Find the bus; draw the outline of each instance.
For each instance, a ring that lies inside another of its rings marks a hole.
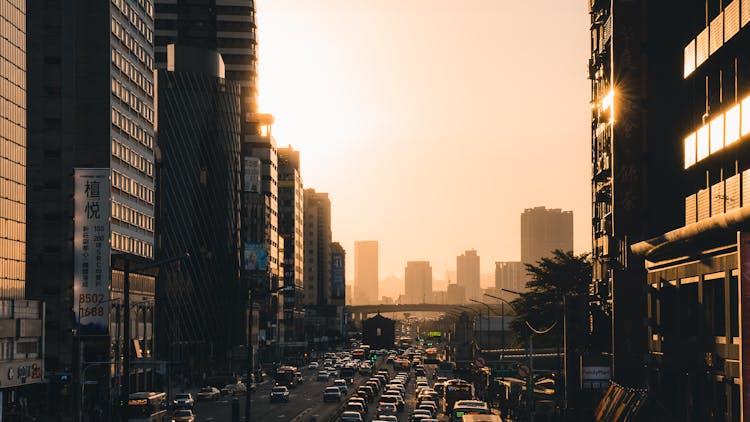
[[[473,386],[465,381],[459,380],[450,380],[445,384],[444,391],[444,413],[449,415],[452,411],[455,403],[460,400],[469,400],[473,398]]]
[[[168,406],[166,393],[162,392],[137,392],[129,395],[127,406],[127,414],[129,422],[166,422],[167,406]]]
[[[294,388],[297,384],[297,378],[295,374],[298,370],[295,366],[280,366],[276,371],[275,376],[275,380],[276,384],[281,386],[285,386],[289,388]]]

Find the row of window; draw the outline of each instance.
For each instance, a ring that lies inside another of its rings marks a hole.
[[[19,125],[24,125],[26,120],[26,108],[19,102],[12,101],[4,96],[0,96],[0,119],[6,119]],[[9,96],[14,93],[9,90],[3,93]]]
[[[15,8],[9,7],[5,2],[0,5],[0,23],[3,23],[0,26],[0,37],[6,40],[23,51],[25,51],[26,47],[25,18],[25,14]]]
[[[21,81],[13,81],[4,77],[6,75],[11,73],[12,68],[19,69],[15,67],[4,58],[0,58],[0,75],[0,96],[4,97],[7,100],[19,106],[25,110],[27,107],[27,103],[26,92]],[[20,75],[25,77],[25,72]]]
[[[111,20],[111,31],[114,36],[121,41],[122,44],[127,47],[132,54],[136,57],[146,69],[148,71],[153,72],[153,58],[152,53],[141,45],[114,16]]]
[[[153,258],[153,246],[151,243],[113,231],[111,237],[111,244],[113,249],[137,255],[148,258]]]
[[[149,232],[153,233],[154,229],[154,217],[145,214],[133,208],[115,201],[112,201],[112,217],[131,225]]]
[[[21,203],[25,203],[26,191],[26,186],[4,178],[0,175],[0,198],[5,198],[17,202]]]
[[[0,147],[3,151],[0,155],[9,158],[13,161],[22,162],[26,160],[17,160],[18,157],[25,156],[26,132],[23,127],[7,119],[0,117]]]
[[[112,155],[117,158],[126,163],[133,168],[150,177],[153,177],[153,165],[152,161],[144,157],[128,147],[119,142],[118,140],[113,138],[112,141]]]
[[[20,260],[10,259],[0,256],[0,279],[3,278],[13,280],[25,280],[25,256]],[[5,248],[16,249],[18,245],[12,244],[6,247],[5,245],[12,242],[5,239],[0,239],[0,248]],[[26,246],[22,243],[18,242],[13,242],[14,243],[19,244],[23,247]],[[0,255],[5,254],[5,251],[0,250]],[[7,251],[11,253],[15,251]]]
[[[26,234],[25,233],[26,227],[24,223],[11,220],[7,219],[0,218],[0,237],[6,238],[12,240],[24,242]]]
[[[26,181],[26,167],[19,163],[13,162],[6,158],[0,156],[0,177],[10,180],[18,184],[25,185]],[[8,194],[3,192],[5,195],[1,195],[4,196]]]
[[[112,55],[111,59],[113,64],[147,95],[149,98],[153,98],[153,84],[151,76],[153,74],[147,74],[137,66],[132,64],[117,48],[112,48]]]
[[[0,55],[3,59],[3,75],[17,85],[25,85],[26,54],[24,50],[18,46],[13,44],[10,40],[0,37]]]
[[[8,219],[20,222],[26,222],[26,209],[25,202],[9,200],[8,199],[0,198],[0,218]]]
[[[17,359],[34,359],[39,357],[39,344],[38,340],[33,340],[27,339],[17,340],[10,338],[6,338],[4,339],[0,339],[0,361],[5,361]]]
[[[139,96],[134,94],[116,78],[112,78],[111,86],[112,88],[112,92],[118,99],[127,104],[131,109],[137,113],[147,121],[153,125],[154,121],[154,112],[152,108],[143,101]]]
[[[113,3],[125,18],[127,18],[130,22],[148,42],[151,45],[153,34],[151,25],[143,20],[135,9],[133,9],[127,0],[112,0]],[[149,18],[149,22],[153,22],[153,6],[151,2],[147,0],[138,0],[138,3]]]
[[[130,137],[148,148],[153,150],[153,136],[150,130],[146,130],[137,123],[115,108],[112,108],[112,124]]]
[[[115,170],[112,170],[112,186],[127,194],[128,194],[150,205],[153,205],[154,197],[154,192],[152,188],[147,187],[126,175],[123,174]]]
[[[709,25],[700,32],[697,37],[691,40],[684,49],[684,66],[683,77],[687,78],[711,56],[719,50],[723,45],[739,32],[740,28],[745,26],[750,20],[750,0],[732,0],[724,9],[721,13],[711,21]]]
[[[684,168],[686,169],[739,140],[750,132],[750,95],[725,112],[719,115],[696,131],[688,135],[684,140]]]

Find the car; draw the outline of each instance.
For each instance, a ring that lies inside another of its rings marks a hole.
[[[363,417],[364,418],[367,413],[364,406],[359,402],[355,402],[349,401],[344,408],[344,411],[355,411],[360,413]]]
[[[312,362],[308,365],[308,369],[311,370],[316,370],[320,367],[319,366],[318,362]]]
[[[225,385],[221,390],[221,395],[241,395],[245,394],[247,390],[245,384],[237,382],[239,383],[234,383]]]
[[[279,401],[288,402],[290,395],[289,389],[285,386],[276,386],[271,389],[270,395],[270,402],[275,402]]]
[[[341,390],[337,387],[326,387],[323,393],[323,401],[326,402],[333,401],[337,401],[337,402],[341,400],[342,396]]]
[[[384,422],[398,422],[398,417],[394,415],[386,415],[385,414],[377,416],[379,421]]]
[[[328,371],[322,370],[318,372],[317,376],[317,380],[320,381],[329,381],[330,379],[330,375]]]
[[[219,398],[221,394],[220,390],[211,386],[206,387],[202,387],[196,395],[197,400],[201,401],[202,400],[215,400]]]
[[[193,410],[187,409],[179,409],[174,412],[171,419],[174,422],[195,422],[195,416],[192,411]]]
[[[402,412],[405,407],[405,402],[401,396],[394,394],[385,394],[380,397],[379,403],[392,403],[397,406],[398,412]]]
[[[194,400],[192,394],[188,393],[179,393],[175,395],[173,402],[173,406],[177,408],[185,408],[192,409],[194,405]]]
[[[393,403],[387,403],[381,402],[378,406],[376,410],[376,414],[378,418],[382,418],[382,416],[396,416],[398,412],[397,406]]]
[[[417,408],[415,409],[419,410],[423,409],[424,410],[428,410],[430,413],[431,417],[433,417],[437,416],[437,409],[435,406],[424,404],[419,404]]]
[[[425,410],[415,409],[412,413],[409,418],[409,422],[418,422],[422,420],[423,419],[427,419],[432,418],[432,416],[429,411]]]
[[[368,407],[367,402],[364,398],[353,396],[349,398],[349,402],[356,402],[361,404],[364,408],[365,413],[366,415],[369,411]]]
[[[341,415],[339,420],[342,422],[363,422],[364,420],[363,416],[359,413],[355,411],[344,411]]]
[[[341,390],[342,394],[346,394],[348,393],[348,389],[347,382],[343,379],[336,379],[333,381],[333,385],[337,387]]]
[[[372,401],[376,397],[375,390],[370,386],[360,386],[358,390],[358,392],[363,392],[368,395],[368,396]]]

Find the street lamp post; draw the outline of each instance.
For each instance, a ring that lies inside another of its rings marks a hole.
[[[253,338],[252,331],[254,321],[253,320],[253,296],[254,290],[252,286],[248,290],[248,302],[249,306],[248,319],[248,330],[247,328],[248,336],[247,343],[248,365],[248,378],[246,391],[245,410],[245,420],[249,422],[252,408],[250,389],[250,385],[254,376],[253,348],[252,343]],[[269,294],[281,291],[290,291],[295,289],[291,286],[283,286],[281,287],[275,288],[268,290]]]
[[[484,331],[485,331],[485,341],[486,339],[485,347],[489,349],[489,329],[490,309],[490,305],[484,302],[477,300],[473,299],[469,299],[469,301],[481,304],[487,307],[487,319],[486,317],[487,324]],[[480,314],[480,321],[481,319],[481,312]]]
[[[124,346],[123,351],[123,373],[121,397],[121,416],[123,421],[127,421],[127,414],[125,410],[129,396],[130,382],[130,342],[131,338],[130,327],[130,271],[142,271],[163,266],[167,264],[189,258],[190,254],[186,252],[182,255],[144,264],[131,270],[130,265],[130,254],[118,254],[113,256],[124,258],[123,275],[123,308],[122,313],[125,317],[123,323]]]

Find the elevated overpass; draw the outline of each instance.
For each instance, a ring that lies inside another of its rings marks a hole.
[[[422,304],[380,304],[366,305],[346,306],[345,312],[351,314],[353,321],[360,322],[371,314],[375,314],[379,313],[384,314],[390,313],[417,312],[434,312],[451,314],[456,315],[463,313],[474,314],[478,314],[482,312],[486,312],[486,307],[482,305],[473,303],[467,304],[430,304],[424,303]]]

